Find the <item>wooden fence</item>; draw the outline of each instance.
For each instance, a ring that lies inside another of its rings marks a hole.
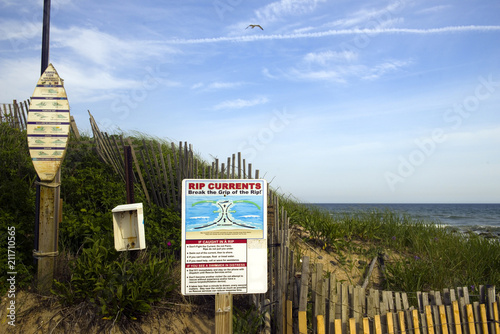
[[[90,122],[97,151],[102,160],[112,166],[116,173],[125,179],[124,156],[124,150],[126,146],[130,146],[135,171],[133,177],[134,182],[139,182],[148,202],[152,202],[161,207],[174,207],[180,210],[181,204],[181,183],[184,178],[200,178],[211,179],[220,178],[245,179],[252,178],[252,164],[246,164],[240,153],[234,154],[224,163],[219,164],[218,158],[209,164],[196,157],[190,144],[181,142],[177,146],[173,143],[166,154],[162,143],[154,140],[148,140],[142,139],[140,144],[134,144],[130,138],[123,138],[123,136],[109,135],[105,132],[101,132],[91,113],[89,111]],[[259,171],[255,170],[255,178],[259,178]]]
[[[499,297],[495,292],[495,287],[480,287],[478,296],[470,297],[468,287],[427,292],[412,292],[410,299],[408,293],[384,291],[343,284],[337,281],[334,273],[326,273],[321,264],[310,263],[309,257],[292,252],[288,214],[280,202],[280,197],[270,188],[268,198],[268,291],[264,294],[249,295],[249,299],[256,305],[267,321],[262,331],[266,333],[300,333],[350,333],[376,334],[380,333],[439,334],[449,334],[500,333],[498,303]],[[133,142],[130,138],[102,133],[89,111],[95,146],[101,159],[112,166],[117,173],[124,179],[124,147],[130,145],[135,169],[133,179],[139,182],[148,200],[158,205],[180,209],[181,201],[181,181],[185,178],[252,178],[252,164],[246,164],[240,153],[234,154],[219,166],[219,160],[215,159],[210,165],[194,155],[191,145],[180,142],[177,146],[172,143],[169,151],[156,141]],[[301,266],[296,268],[295,257],[301,257]],[[259,178],[259,171],[255,170],[255,178]]]
[[[8,123],[12,127],[17,128],[21,130],[26,130],[27,126],[27,115],[29,108],[29,101],[18,102],[14,99],[12,104],[7,104],[5,103],[0,106],[0,123]]]
[[[498,302],[500,296],[496,294],[494,286],[480,286],[478,295],[471,296],[467,287],[426,292],[412,292],[410,299],[408,293],[385,291],[344,284],[336,280],[335,274],[325,272],[322,263],[311,264],[308,256],[301,257],[301,267],[297,268],[294,259],[296,255],[290,248],[290,228],[286,211],[280,206],[278,197],[271,191],[269,195],[269,211],[268,215],[269,229],[269,291],[264,295],[251,297],[255,304],[260,306],[261,312],[268,312],[271,320],[266,333],[373,333],[448,334],[500,333]]]

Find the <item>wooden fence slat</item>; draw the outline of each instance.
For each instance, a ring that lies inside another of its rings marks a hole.
[[[342,326],[342,330],[344,333],[347,329],[348,315],[349,308],[348,295],[348,287],[342,283],[341,288],[341,297],[340,295],[341,301],[341,314]]]
[[[23,102],[19,103],[19,104],[21,111],[22,118],[24,126],[23,125],[23,130],[26,130],[27,128],[27,111],[28,109],[24,106],[26,106]],[[79,136],[76,138],[79,139]],[[73,120],[74,122],[74,119]]]
[[[74,135],[77,140],[80,140],[81,138],[79,131],[74,118],[73,116],[70,116],[70,122],[71,130],[72,130]]]
[[[349,333],[352,334],[357,334],[356,318],[355,320],[355,318],[350,318],[349,321]]]
[[[449,332],[454,334],[455,330],[454,326],[453,325],[454,323],[452,305],[451,299],[452,298],[448,299],[448,304],[444,305],[445,306],[445,310],[446,318],[448,329]]]
[[[0,122],[2,123],[4,122],[3,118],[4,119],[2,111],[2,109],[0,106]],[[5,110],[5,104],[3,104],[4,112]]]
[[[135,167],[138,174],[141,185],[147,201],[149,205],[151,201],[142,173],[134,148],[132,144],[132,140],[128,136],[127,140],[131,148],[131,152]]]
[[[485,304],[480,304],[480,319],[481,321],[482,333],[486,334],[489,332],[488,329],[487,313]]]
[[[167,154],[167,164],[170,177],[169,176],[170,182],[170,186],[171,196],[172,202],[175,207],[177,207],[177,197],[175,193],[175,176],[173,173],[172,165],[170,157],[170,154]],[[176,153],[174,152],[173,152],[174,154]]]
[[[404,311],[400,311],[398,312],[399,328],[399,333],[404,334],[406,334],[405,317],[405,313]]]
[[[369,318],[365,317],[364,317],[362,321],[363,321],[363,334],[370,334],[370,323]]]
[[[153,183],[149,169],[148,165],[146,162],[143,151],[142,149],[140,152],[141,157],[143,162],[144,168],[146,172],[153,196],[153,201],[156,205],[160,205],[157,197],[156,190]]]
[[[426,305],[425,309],[426,321],[428,332],[428,334],[433,334],[435,333],[433,319],[432,310],[432,306],[430,305]]]
[[[19,128],[18,122],[15,115],[11,104],[8,105],[9,111],[9,113],[11,121],[11,126],[17,128]]]
[[[394,320],[392,312],[387,312],[386,315],[387,329],[387,333],[389,334],[393,334],[395,333],[394,324],[393,320]]]
[[[440,305],[438,306],[439,310],[439,316],[441,327],[441,333],[444,334],[448,334],[448,322],[446,316],[446,309],[444,305]]]
[[[334,326],[335,324],[335,329],[334,333],[337,334],[342,334],[342,320],[340,319],[335,319]]]
[[[374,318],[374,330],[375,334],[382,334],[381,318],[380,315],[376,314]]]
[[[320,334],[325,334],[325,328],[324,315],[317,315],[317,333]]]
[[[301,278],[300,290],[299,303],[299,333],[307,334],[307,298],[308,292],[309,270],[309,257],[305,255],[302,259]]]
[[[491,320],[494,318],[493,309],[493,304],[495,301],[495,286],[488,286],[487,289],[486,308],[487,314],[487,318]],[[495,328],[494,323],[490,321],[489,326],[488,325],[490,333],[495,333]]]
[[[164,183],[162,179],[161,170],[159,166],[158,159],[156,155],[156,151],[154,146],[154,141],[150,141],[150,143],[152,158],[154,162],[154,167],[156,168],[155,179],[156,177],[155,182],[158,188],[159,193],[158,194],[161,199],[161,200],[163,207],[167,207],[169,205],[168,204],[164,188]],[[160,146],[160,151],[161,149],[161,144]],[[153,167],[152,165],[152,169],[154,169]]]
[[[466,306],[467,318],[467,322],[468,326],[469,334],[476,334],[475,325],[474,317],[473,308],[472,304],[467,304]]]
[[[323,317],[324,315],[325,327],[325,333],[328,333],[328,311],[327,313],[328,307],[328,303],[327,303],[329,300],[328,295],[328,291],[329,279],[323,277],[322,282],[323,280],[322,289],[322,305],[321,310]]]
[[[318,313],[317,307],[318,308],[318,304],[317,300],[318,299],[317,292],[317,265],[314,270],[311,271],[311,294],[313,306],[312,309],[312,317],[313,321],[312,322],[313,332],[317,332],[317,324],[315,320]]]
[[[462,334],[461,320],[459,308],[458,301],[454,300],[453,302],[452,300],[453,318],[454,326],[455,330],[455,334]]]
[[[337,301],[336,284],[336,277],[334,273],[330,273],[329,294],[329,318],[328,316],[329,322],[329,333],[332,334],[334,333],[334,328],[336,305]]]
[[[307,334],[307,312],[305,311],[299,311],[298,314],[298,323],[299,333],[302,334]]]
[[[155,175],[153,163],[151,159],[151,157],[149,153],[148,146],[146,143],[145,139],[143,139],[143,150],[141,150],[141,154],[145,160],[144,161],[145,166],[147,166],[147,170],[149,175],[150,182],[152,187],[152,191],[154,192],[154,199],[155,197],[157,202],[156,204],[162,207],[165,207],[161,195],[161,191],[158,187],[156,173]]]
[[[493,308],[493,318],[495,325],[495,330],[496,334],[500,334],[500,324],[499,313],[498,302],[495,301],[492,306]]]
[[[170,195],[169,188],[168,175],[163,155],[161,143],[159,141],[158,144],[159,156],[160,160],[163,174],[164,177],[165,193],[167,201],[167,205],[170,206],[172,205],[172,201]]]
[[[358,324],[360,323],[361,315],[362,315],[360,302],[361,295],[360,297],[360,288],[358,287],[354,287],[353,296],[353,303],[352,305],[353,317],[355,320],[356,324]]]
[[[400,292],[394,292],[395,307],[394,311],[401,311],[402,309],[401,295]]]
[[[121,155],[118,148],[116,151],[107,132],[104,132],[104,136],[103,138],[106,146],[108,147],[112,161],[116,166],[117,171],[118,169],[118,174],[123,178],[121,179],[125,180],[124,165],[124,161],[121,157]]]
[[[411,311],[412,319],[412,326],[415,334],[420,334],[419,317],[419,315],[418,310],[415,309]]]
[[[423,313],[419,313],[420,319],[420,328],[422,329],[422,333],[425,334],[429,333],[428,332],[426,316],[425,312],[421,312]]]
[[[481,333],[480,316],[480,303],[476,301],[472,303],[473,310],[475,326],[476,330],[477,333]],[[481,297],[480,298],[481,300]]]
[[[293,304],[292,300],[287,300],[286,303],[286,333],[289,334],[293,334]]]

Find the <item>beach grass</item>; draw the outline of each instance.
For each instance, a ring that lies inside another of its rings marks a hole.
[[[343,212],[331,212],[317,206],[303,204],[283,197],[282,201],[290,217],[291,223],[301,226],[309,232],[309,242],[336,253],[347,253],[351,251],[354,244],[359,245],[360,241],[365,247],[368,254],[398,254],[387,259],[384,264],[384,289],[407,292],[426,291],[467,286],[472,293],[481,285],[500,285],[500,243],[498,239],[488,239],[474,233],[466,233],[441,225],[439,221],[423,221],[404,214],[389,210],[361,210],[347,213]]]

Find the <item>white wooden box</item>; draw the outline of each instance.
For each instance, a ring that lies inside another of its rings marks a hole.
[[[119,205],[112,210],[113,216],[113,225],[115,249],[119,251],[135,250],[146,249],[144,222],[143,207],[142,203],[132,203],[134,204]]]

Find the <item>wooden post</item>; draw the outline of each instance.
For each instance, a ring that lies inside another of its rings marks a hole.
[[[131,146],[125,146],[124,149],[125,172],[126,191],[127,203],[131,204],[135,202],[134,189],[133,177],[132,160]]]
[[[265,310],[261,310],[264,314],[264,334],[271,334],[271,314],[270,307],[271,302],[269,299],[265,299],[264,302],[264,304]]]
[[[73,116],[70,116],[70,122],[71,130],[72,130],[74,134],[76,139],[79,140],[80,140],[81,136],[80,137],[79,131],[76,124],[75,120]]]
[[[148,204],[151,202],[148,191],[143,178],[139,163],[138,162],[132,142],[129,136],[127,139],[130,147],[131,149],[131,154],[137,171],[141,184],[142,187]]]
[[[233,310],[233,299],[231,293],[218,293],[215,297],[215,330],[216,334],[232,334],[233,330],[232,320]]]
[[[40,202],[39,217],[38,250],[34,252],[34,255],[37,260],[38,265],[37,274],[37,289],[41,294],[45,294],[49,293],[52,285],[55,257],[57,253],[56,225],[56,220],[59,214],[55,212],[54,204],[56,191],[55,187],[55,183],[48,183],[40,182]]]
[[[298,321],[299,321],[298,325],[300,334],[307,334],[307,300],[308,292],[309,270],[309,257],[305,256],[302,259],[301,279],[300,288],[299,304],[298,317]]]

